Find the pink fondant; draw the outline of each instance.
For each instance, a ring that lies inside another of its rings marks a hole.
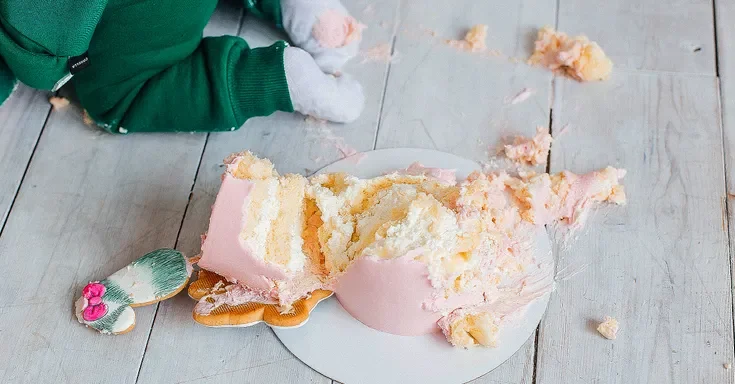
[[[253,185],[250,181],[236,178],[227,173],[224,178],[211,215],[208,233],[202,247],[202,258],[197,264],[201,267],[256,290],[270,291],[272,287],[271,280],[279,280],[287,278],[284,272],[277,267],[266,263],[253,257],[251,250],[241,241],[240,233],[246,218],[243,209]]]
[[[434,290],[430,282],[426,265],[422,262],[413,260],[414,256],[409,253],[405,256],[393,259],[380,259],[373,257],[362,257],[351,264],[335,284],[335,293],[342,306],[354,317],[366,325],[377,330],[399,335],[411,336],[429,333],[438,330],[436,323],[441,314],[424,309],[424,303],[430,301]]]

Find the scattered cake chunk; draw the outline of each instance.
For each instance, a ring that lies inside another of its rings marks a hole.
[[[732,365],[732,364],[728,362],[729,363],[724,363],[723,365],[724,369],[728,370],[731,369]]]
[[[449,45],[455,48],[471,52],[482,52],[488,50],[485,42],[487,35],[488,25],[478,24],[473,26],[472,26],[466,34],[463,40],[446,40],[445,42]]]
[[[528,60],[529,64],[543,66],[559,74],[564,74],[580,81],[587,81],[604,80],[608,78],[612,70],[613,63],[596,43],[591,41],[585,36],[568,37],[565,33],[555,31],[553,28],[547,26],[539,30],[537,39],[535,43],[535,50]]]
[[[504,150],[505,156],[509,159],[517,162],[531,165],[546,164],[551,144],[553,140],[546,127],[538,126],[536,135],[532,138],[520,137],[516,137],[513,144],[504,146]]]
[[[616,339],[617,333],[619,329],[619,324],[617,320],[611,317],[606,316],[604,321],[597,328],[598,332],[603,336],[608,339],[612,340]]]
[[[443,331],[447,339],[452,345],[464,347],[480,346],[493,347],[497,346],[497,339],[499,331],[498,320],[489,313],[485,312],[475,313],[468,313],[461,309],[455,311],[448,316],[440,320],[439,324]]]
[[[479,24],[473,26],[466,34],[464,39],[467,43],[471,51],[476,52],[483,51],[487,49],[485,42],[487,35],[488,26],[486,25]]]
[[[53,96],[49,98],[49,103],[52,104],[54,110],[57,111],[65,108],[70,104],[69,100],[63,97],[61,97]]]

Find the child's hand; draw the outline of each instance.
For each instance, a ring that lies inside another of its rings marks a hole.
[[[314,59],[304,50],[292,47],[286,47],[284,54],[284,67],[292,104],[295,111],[321,119],[337,122],[350,122],[356,120],[362,112],[365,100],[361,85],[355,80],[344,74],[338,77],[333,76],[322,73]]]
[[[361,38],[361,31],[365,27],[352,17],[338,0],[281,0],[282,18],[283,26],[293,43],[311,54],[319,67],[326,73],[335,73],[351,58],[357,55]]]

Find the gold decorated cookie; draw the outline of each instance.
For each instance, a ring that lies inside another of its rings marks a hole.
[[[307,322],[311,312],[319,302],[331,296],[333,292],[326,290],[315,290],[310,295],[295,302],[289,310],[281,313],[281,307],[276,303],[271,304],[255,302],[248,302],[236,305],[224,304],[219,305],[208,311],[193,311],[193,318],[197,323],[211,327],[244,327],[264,322],[271,327],[288,328],[300,326]],[[193,299],[199,301],[198,307],[212,305],[216,302],[213,297],[219,294],[224,294],[231,283],[227,283],[225,278],[212,272],[201,269],[198,275],[198,279],[191,284],[188,289],[189,296]]]

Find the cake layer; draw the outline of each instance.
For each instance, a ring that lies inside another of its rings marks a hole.
[[[315,274],[311,265],[315,260],[310,259],[304,251],[304,228],[306,224],[305,209],[306,204],[305,195],[307,179],[299,175],[279,176],[269,161],[258,158],[247,152],[230,158],[211,216],[209,231],[203,242],[200,266],[258,292],[261,296],[276,299],[287,308],[294,301],[321,286],[320,275]]]
[[[202,244],[202,256],[198,264],[202,268],[209,270],[234,280],[253,289],[264,291],[270,291],[273,287],[272,280],[286,278],[285,272],[277,266],[269,264],[254,255],[251,249],[240,237],[243,223],[249,221],[253,222],[259,220],[246,216],[245,205],[250,199],[250,194],[254,186],[253,181],[237,179],[228,173],[224,178],[211,215],[208,234]]]

